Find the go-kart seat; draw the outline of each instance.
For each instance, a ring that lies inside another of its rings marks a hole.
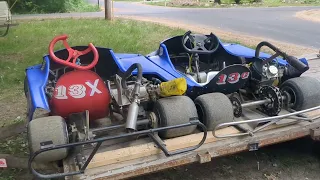
[[[211,71],[207,73],[205,72],[201,72],[199,73],[200,77],[200,82],[197,82],[197,77],[195,73],[195,75],[187,74],[186,76],[193,81],[201,86],[203,86],[209,83],[219,72],[220,71]]]

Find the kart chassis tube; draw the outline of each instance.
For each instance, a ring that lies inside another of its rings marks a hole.
[[[272,102],[271,101],[270,99],[263,99],[265,100],[261,100],[245,103],[241,104],[241,107],[244,108],[253,106],[260,105],[268,103]]]
[[[109,126],[105,127],[97,128],[91,130],[92,133],[98,133],[96,132],[107,131],[117,129],[122,128],[126,126],[126,124],[120,124],[118,125]],[[151,121],[148,119],[145,119],[137,121],[137,125],[145,125],[149,123]]]
[[[320,109],[320,106],[316,106],[316,107],[311,108],[286,114],[282,115],[275,116],[262,118],[255,119],[249,120],[238,121],[234,122],[222,123],[217,125],[212,132],[213,136],[214,136],[217,138],[223,138],[241,136],[248,135],[253,136],[253,132],[254,133],[263,129],[281,120],[281,119],[288,118],[304,121],[313,121],[316,119],[320,118],[320,115],[313,117],[309,118],[303,117],[298,117],[298,115],[308,112]],[[216,131],[219,129],[228,127],[229,126],[233,126],[248,123],[266,122],[267,121],[271,121],[257,128],[252,131],[245,132],[241,133],[234,134],[216,135]],[[291,117],[289,116],[294,116],[296,115],[297,117]]]
[[[187,123],[171,126],[145,130],[129,133],[112,136],[103,137],[95,139],[82,142],[78,142],[66,144],[58,145],[41,149],[33,153],[29,160],[28,164],[29,168],[34,175],[39,178],[49,179],[52,178],[59,178],[63,177],[76,175],[84,173],[85,170],[95,154],[103,142],[108,140],[119,139],[139,135],[148,135],[154,142],[164,153],[167,157],[178,154],[183,153],[197,149],[204,143],[207,137],[207,130],[204,124],[202,124],[199,120],[193,119],[189,119],[191,120]],[[83,166],[79,167],[79,171],[51,174],[42,174],[38,172],[32,167],[32,163],[36,156],[44,152],[52,150],[65,148],[79,146],[87,144],[91,144],[93,143],[97,143],[96,145],[83,165]],[[154,133],[166,130],[185,127],[190,126],[194,126],[192,125],[196,125],[200,127],[204,133],[202,139],[198,144],[194,146],[181,149],[170,152],[168,150],[162,142],[160,138],[155,137]]]

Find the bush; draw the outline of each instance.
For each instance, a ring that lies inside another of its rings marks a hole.
[[[17,2],[16,2],[11,10],[14,13],[60,13],[72,11],[76,10],[78,11],[84,9],[85,11],[94,9],[97,10],[96,8],[86,3],[82,0],[17,0]],[[11,7],[16,0],[8,0],[9,7]]]

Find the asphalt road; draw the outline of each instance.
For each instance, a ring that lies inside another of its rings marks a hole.
[[[267,8],[200,8],[202,9],[190,8],[186,9],[182,8],[168,8],[164,7],[143,5],[135,3],[123,2],[114,2],[115,15],[133,15],[147,17],[157,17],[169,19],[175,22],[182,23],[193,24],[196,26],[203,26],[221,29],[232,32],[240,32],[251,35],[269,38],[281,41],[310,47],[320,49],[320,23],[313,22],[299,19],[294,16],[296,12],[311,9],[320,9],[320,7],[289,7]],[[98,0],[87,0],[93,4],[97,4]],[[100,0],[100,5],[104,6],[103,0]]]

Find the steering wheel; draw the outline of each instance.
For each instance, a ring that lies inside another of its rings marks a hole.
[[[71,48],[66,40],[67,40],[68,36],[66,35],[59,35],[61,36],[57,36],[50,42],[49,49],[49,54],[51,58],[52,59],[56,62],[73,68],[80,70],[88,70],[92,68],[97,64],[99,57],[98,51],[92,43],[89,43],[88,48],[82,51],[75,50]],[[69,54],[67,59],[65,60],[58,58],[54,53],[54,48],[55,44],[59,41],[63,41],[63,44],[67,50]],[[82,66],[77,63],[78,57],[89,53],[92,51],[93,52],[93,56],[94,56],[93,60],[89,65],[83,66]]]
[[[208,36],[201,34],[192,34],[191,31],[187,31],[182,38],[182,43],[185,50],[190,53],[206,54],[210,54],[214,52],[218,49],[219,45],[219,41],[217,37],[213,34],[211,33],[208,38]],[[192,48],[188,48],[186,45],[186,44],[189,39],[191,47]]]
[[[256,48],[255,55],[256,58],[259,58],[260,50],[263,46],[267,46],[268,47],[274,51],[275,51],[275,54],[263,61],[262,64],[263,65],[271,61],[276,58],[276,57],[281,56],[292,66],[298,70],[302,72],[303,72],[309,69],[309,67],[305,64],[302,62],[297,58],[296,57],[287,55],[287,54],[276,47],[270,43],[265,41],[263,41],[258,44]]]

